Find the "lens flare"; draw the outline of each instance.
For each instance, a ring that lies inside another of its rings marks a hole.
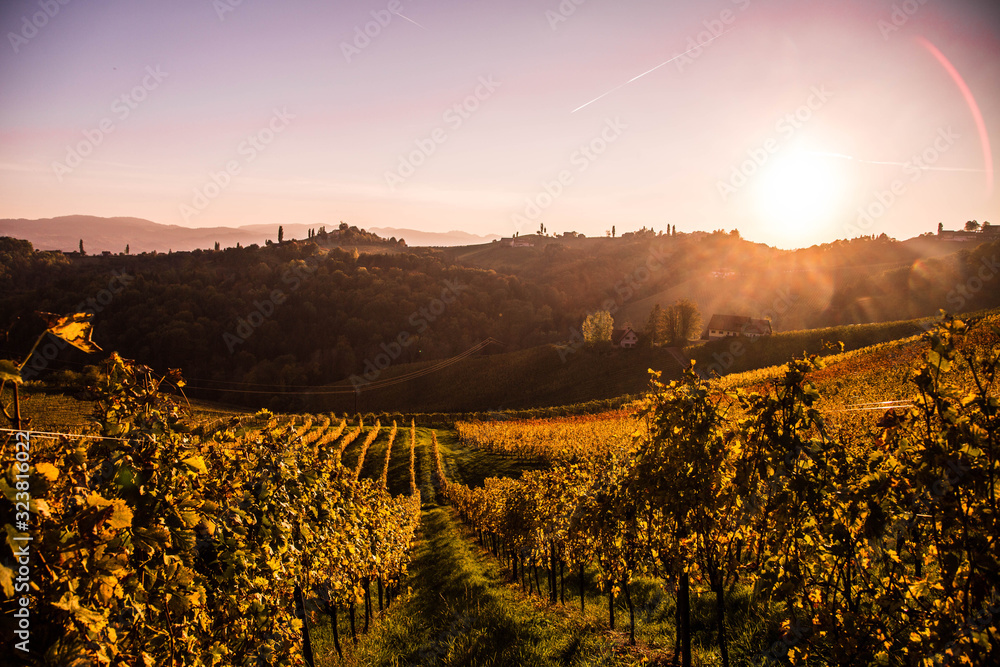
[[[951,77],[961,92],[970,109],[979,133],[984,156],[986,175],[987,196],[992,195],[994,184],[994,174],[993,161],[988,131],[978,104],[970,89],[963,78],[955,67],[937,47],[924,37],[920,36],[915,39],[932,54],[940,63]]]

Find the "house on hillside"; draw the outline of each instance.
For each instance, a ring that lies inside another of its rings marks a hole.
[[[743,316],[714,314],[708,325],[708,340],[737,336],[742,336],[750,338],[756,338],[762,336],[769,336],[773,333],[770,321],[765,319],[760,319]]]
[[[505,237],[500,239],[499,243],[513,247],[533,247],[533,243],[525,241],[521,241],[518,237]]]
[[[974,241],[981,237],[976,232],[960,230],[956,231],[939,229],[937,238],[942,241],[950,241],[969,242]]]
[[[982,241],[986,241],[1000,239],[1000,226],[993,225],[989,222],[985,222],[976,229],[952,230],[944,230],[943,224],[939,223],[937,236],[938,240],[945,241],[971,242]]]
[[[628,349],[636,347],[638,340],[638,336],[628,323],[621,329],[615,329],[612,333],[612,346]]]

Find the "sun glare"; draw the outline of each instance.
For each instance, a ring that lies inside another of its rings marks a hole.
[[[756,210],[758,215],[771,232],[770,236],[789,241],[807,241],[827,236],[841,209],[846,192],[843,175],[833,161],[823,156],[803,151],[777,155],[765,167],[756,188]]]

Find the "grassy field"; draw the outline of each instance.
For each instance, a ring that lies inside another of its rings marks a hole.
[[[681,366],[671,349],[641,346],[628,350],[605,347],[547,345],[508,353],[495,346],[487,349],[489,354],[480,353],[430,373],[388,386],[365,390],[357,398],[349,381],[330,385],[348,394],[323,394],[321,390],[309,398],[309,411],[348,413],[470,413],[554,407],[641,394],[649,387],[649,369],[661,371],[664,380],[679,378]],[[680,358],[694,359],[702,372],[726,375],[782,364],[801,354],[834,354],[832,347],[843,341],[845,350],[854,350],[915,335],[925,330],[936,318],[926,318],[883,323],[845,326],[780,333],[753,341],[735,338],[692,344],[680,352]],[[379,374],[375,382],[388,381],[429,369],[440,362],[391,365]]]

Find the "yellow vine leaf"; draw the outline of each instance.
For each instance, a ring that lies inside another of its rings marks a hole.
[[[183,460],[183,463],[189,467],[203,474],[207,474],[208,470],[203,458],[200,456],[192,456]]]
[[[51,482],[56,480],[60,473],[59,469],[51,463],[46,462],[42,462],[35,465],[35,472],[41,475]]]
[[[14,588],[13,583],[15,574],[13,570],[2,564],[0,564],[0,587],[2,587],[4,593],[7,598],[14,598]]]

